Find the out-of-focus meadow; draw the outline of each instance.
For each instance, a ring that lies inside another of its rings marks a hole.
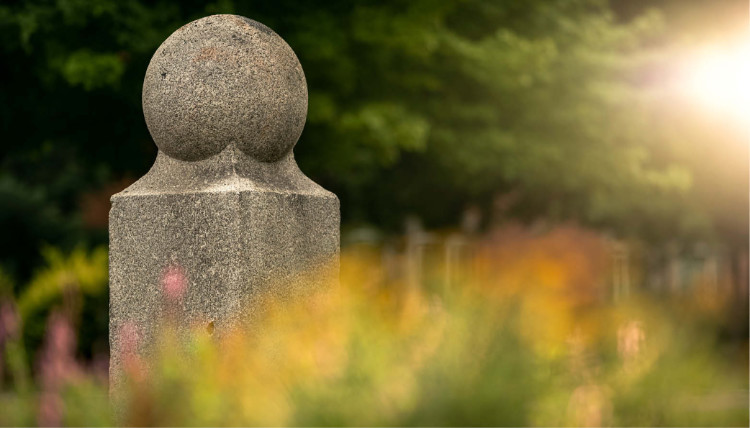
[[[658,295],[612,289],[617,270],[607,239],[578,227],[569,226],[533,233],[519,227],[506,227],[492,236],[448,250],[456,257],[436,257],[422,244],[405,243],[407,251],[396,254],[382,246],[355,244],[343,253],[341,282],[295,302],[270,302],[243,330],[215,332],[202,323],[186,334],[175,327],[186,322],[181,316],[181,298],[189,284],[188,278],[164,280],[166,313],[155,359],[146,361],[133,352],[139,345],[138,326],[129,326],[124,365],[128,377],[119,400],[119,422],[128,425],[232,425],[357,425],[666,426],[740,426],[748,422],[747,341],[726,339],[742,329],[726,311],[735,295],[726,289],[717,290],[711,278],[699,275],[688,291]],[[81,316],[79,302],[86,294],[103,292],[107,279],[96,254],[77,253],[34,284],[37,302],[52,291],[43,285],[66,279],[70,280],[63,303],[50,317],[32,381],[20,338],[18,314],[35,310],[20,299],[17,312],[6,302],[2,309],[5,380],[0,423],[12,425],[101,425],[115,422],[108,410],[106,361],[83,362],[76,358],[76,330],[89,321]]]
[[[192,336],[177,338],[170,324],[180,323],[178,310],[165,323],[162,353],[147,374],[138,374],[146,362],[130,359],[131,388],[123,408],[124,423],[166,425],[748,425],[748,183],[750,43],[747,32],[748,3],[744,0],[525,0],[303,1],[27,0],[0,3],[0,424],[96,425],[113,423],[106,394],[108,357],[107,224],[109,198],[149,170],[156,152],[142,116],[140,93],[147,62],[160,43],[182,24],[210,13],[239,13],[267,24],[289,42],[304,68],[309,90],[309,115],[294,155],[304,173],[340,197],[342,210],[342,282],[304,302],[274,304],[244,332],[210,334],[200,325]],[[180,295],[170,292],[171,305],[180,306]],[[179,367],[196,367],[188,378]]]

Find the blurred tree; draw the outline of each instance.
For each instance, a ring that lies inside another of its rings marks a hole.
[[[184,23],[209,13],[237,13],[260,20],[276,30],[296,51],[307,75],[310,99],[308,123],[295,153],[304,172],[340,196],[345,222],[365,221],[396,228],[406,212],[418,213],[431,225],[453,224],[467,203],[489,204],[495,195],[513,191],[516,198],[508,214],[523,219],[570,219],[648,238],[667,239],[711,231],[711,218],[692,192],[692,164],[679,157],[665,141],[686,137],[690,130],[663,121],[649,76],[669,59],[664,56],[668,38],[659,14],[628,11],[629,20],[617,19],[605,0],[499,0],[329,1],[318,4],[296,0],[257,3],[223,0],[213,2],[150,0],[31,0],[0,5],[0,124],[5,142],[0,150],[0,225],[5,233],[0,259],[10,274],[26,279],[38,260],[41,243],[70,246],[81,240],[103,241],[107,235],[101,229],[87,230],[80,212],[82,196],[126,177],[139,177],[148,169],[156,153],[141,115],[140,96],[143,74],[152,53],[163,39]],[[654,130],[674,129],[664,136]]]

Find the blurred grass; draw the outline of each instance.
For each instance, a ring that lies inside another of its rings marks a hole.
[[[125,365],[128,378],[120,403],[124,425],[221,426],[231,425],[384,426],[742,426],[748,424],[747,342],[727,345],[720,336],[720,320],[731,296],[701,292],[664,297],[637,294],[614,305],[601,289],[606,286],[607,262],[595,238],[559,229],[538,239],[502,236],[503,245],[485,246],[459,270],[463,273],[451,283],[426,275],[428,285],[414,286],[398,276],[387,275],[376,251],[359,248],[342,253],[341,282],[298,302],[268,302],[261,316],[240,330],[210,333],[198,325],[185,336],[179,316],[166,319],[155,358],[148,361],[129,355]],[[74,361],[75,346],[70,344],[70,322],[63,311],[53,313],[32,383],[7,371],[3,376],[0,419],[2,425],[107,425],[115,422],[108,408],[106,378],[98,368]],[[1,336],[4,367],[19,366],[20,334],[6,328]],[[49,272],[66,270],[60,266],[82,264],[73,257],[54,259]],[[79,269],[84,277],[94,278],[89,269]],[[428,267],[439,273],[443,266]]]

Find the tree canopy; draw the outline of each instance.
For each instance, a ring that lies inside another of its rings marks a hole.
[[[747,236],[747,225],[730,220],[747,214],[747,164],[737,161],[717,173],[723,161],[747,158],[747,145],[736,145],[737,137],[695,121],[695,114],[665,93],[659,75],[669,68],[675,44],[660,12],[641,9],[621,16],[604,0],[497,0],[331,1],[316,3],[294,0],[257,3],[223,0],[214,2],[150,0],[33,0],[0,5],[0,81],[0,124],[3,134],[0,163],[0,222],[10,241],[0,249],[1,262],[12,274],[27,275],[42,244],[71,245],[82,240],[106,240],[106,233],[85,220],[85,196],[142,175],[151,166],[156,152],[144,123],[140,103],[142,80],[151,54],[172,31],[191,20],[211,13],[237,13],[261,21],[279,33],[295,50],[307,75],[310,116],[295,153],[303,172],[340,196],[344,222],[369,222],[388,228],[398,228],[405,213],[419,214],[432,226],[453,224],[467,204],[487,206],[499,195],[512,195],[514,203],[503,215],[523,219],[567,219],[649,239],[706,236],[723,229],[726,234]],[[714,186],[725,192],[723,209],[711,210]],[[725,154],[712,152],[717,140],[735,146]],[[707,177],[720,177],[710,186],[705,185]],[[708,167],[704,154],[716,156]]]

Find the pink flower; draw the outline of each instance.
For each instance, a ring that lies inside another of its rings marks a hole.
[[[0,347],[6,341],[17,337],[19,330],[19,320],[13,304],[9,301],[0,302]]]
[[[37,421],[38,425],[44,427],[62,426],[63,408],[63,403],[61,398],[57,392],[44,391],[40,394]]]
[[[138,353],[138,347],[140,339],[138,328],[133,322],[127,322],[119,327],[119,351],[126,374],[132,379],[139,381],[144,379],[145,373],[145,367]]]
[[[170,302],[176,302],[181,300],[187,288],[187,279],[183,269],[179,265],[173,264],[166,269],[162,277],[162,283],[164,292]]]
[[[119,327],[120,351],[123,356],[133,355],[137,353],[137,349],[139,340],[139,336],[137,326],[131,322],[127,322]]]
[[[60,395],[60,391],[63,385],[80,374],[80,369],[75,360],[76,335],[68,319],[59,312],[53,312],[49,319],[46,336],[39,363],[39,369],[41,381],[41,390],[37,423],[42,426],[59,426],[62,421],[63,410]]]

